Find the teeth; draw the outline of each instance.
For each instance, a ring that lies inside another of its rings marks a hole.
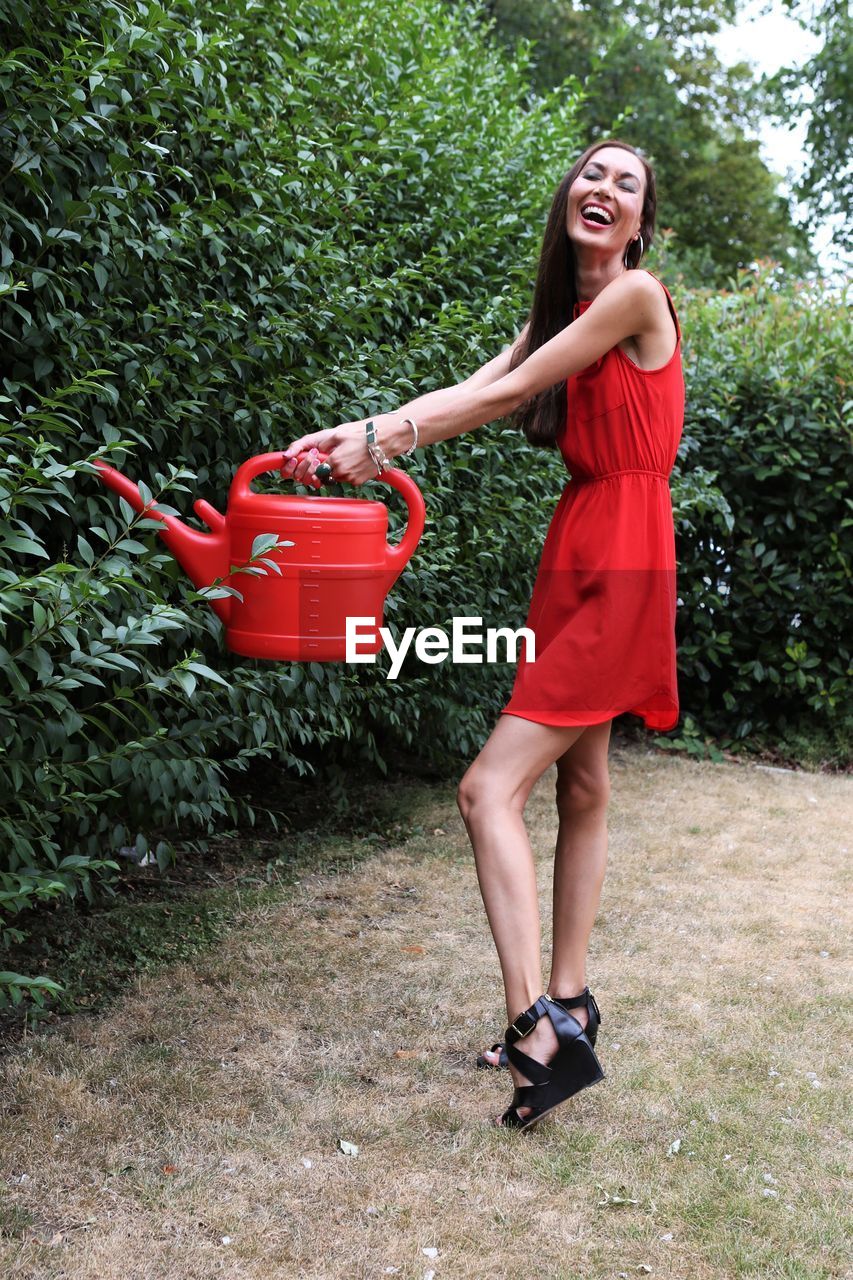
[[[592,210],[603,215],[607,219],[608,225],[612,224],[613,218],[609,211],[603,209],[599,206],[589,205],[582,208],[581,213],[585,215]]]

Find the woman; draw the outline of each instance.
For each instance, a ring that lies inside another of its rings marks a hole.
[[[682,431],[684,408],[680,329],[668,290],[638,263],[653,239],[656,202],[654,173],[635,149],[616,139],[590,146],[558,186],[547,223],[530,319],[514,343],[463,383],[424,395],[397,411],[303,436],[288,448],[292,477],[316,486],[317,449],[327,455],[334,479],[360,484],[376,475],[377,445],[389,459],[513,414],[532,443],[560,448],[571,474],[547,533],[527,622],[537,638],[535,662],[519,662],[511,699],[459,786],[458,803],[472,843],[481,892],[501,964],[509,1023],[504,1040],[478,1058],[479,1066],[509,1066],[516,1087],[512,1103],[495,1123],[527,1130],[569,1096],[604,1077],[593,1048],[601,1016],[585,980],[586,953],[603,882],[607,852],[608,748],[613,715],[631,711],[653,729],[672,729],[679,719],[675,664],[675,547],[668,480]],[[553,890],[553,953],[549,987],[542,989],[537,879],[522,812],[535,782],[556,763],[557,838]],[[366,428],[377,436],[367,449]]]

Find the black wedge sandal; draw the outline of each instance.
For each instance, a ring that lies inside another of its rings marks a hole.
[[[527,1131],[558,1106],[579,1091],[603,1080],[604,1073],[590,1041],[580,1023],[553,998],[545,993],[528,1009],[518,1016],[504,1034],[509,1062],[533,1083],[515,1087],[511,1105],[503,1114],[500,1122],[503,1127]],[[545,1065],[520,1052],[515,1046],[517,1041],[525,1037],[545,1014],[550,1018],[558,1040],[558,1049],[549,1064]],[[530,1113],[523,1117],[518,1114],[518,1107],[531,1107]]]
[[[588,986],[579,995],[570,997],[552,997],[566,1010],[576,1007],[582,1006],[586,1007],[588,1014],[588,1021],[584,1030],[590,1043],[594,1048],[601,1020],[600,1012],[597,1003]],[[476,1062],[477,1068],[494,1070],[501,1069],[508,1069],[509,1061],[503,1042],[497,1042],[491,1048],[490,1052],[499,1052],[499,1060],[497,1064],[487,1060],[483,1054],[478,1055]]]

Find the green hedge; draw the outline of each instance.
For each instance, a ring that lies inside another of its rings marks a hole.
[[[132,520],[94,479],[91,459],[111,450],[115,462],[186,514],[196,493],[222,507],[236,463],[312,429],[393,405],[466,375],[519,328],[551,189],[580,144],[572,132],[575,92],[528,103],[523,61],[513,64],[437,0],[350,3],[344,25],[337,3],[236,3],[220,10],[189,0],[168,6],[3,2],[0,139],[8,159],[2,191],[1,300],[5,348],[0,508],[0,834],[0,910],[10,917],[58,894],[86,893],[126,844],[169,858],[169,839],[233,823],[238,814],[226,778],[265,752],[293,772],[358,756],[382,766],[377,738],[468,752],[488,726],[490,706],[469,707],[450,678],[406,688],[365,667],[271,665],[234,660],[222,650],[219,623],[183,580],[149,526]],[[512,524],[477,534],[472,517],[480,480],[470,451],[448,446],[419,464],[431,515],[416,574],[410,568],[394,602],[434,619],[447,609],[447,577],[472,604],[483,596],[481,544],[511,573],[487,589],[497,606],[519,601],[534,539],[519,543]],[[555,460],[521,453],[495,505],[540,528]],[[542,501],[529,501],[534,475]]]
[[[683,309],[688,410],[674,495],[680,599],[677,630],[681,703],[708,732],[740,739],[756,731],[781,736],[809,725],[831,738],[836,730],[849,741],[853,725],[850,618],[853,614],[853,455],[851,451],[851,319],[846,292],[787,280],[780,265],[763,262],[754,273],[742,272],[729,291],[692,294]]]

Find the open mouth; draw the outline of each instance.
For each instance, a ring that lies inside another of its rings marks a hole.
[[[581,218],[587,225],[594,226],[611,226],[614,220],[613,216],[609,211],[600,206],[593,204],[586,204],[580,211]]]

